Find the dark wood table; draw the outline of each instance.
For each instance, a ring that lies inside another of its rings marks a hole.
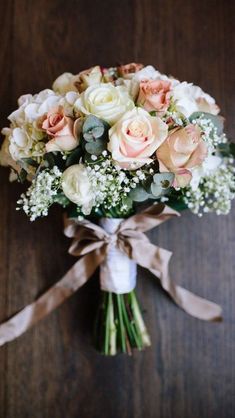
[[[153,241],[174,252],[170,270],[175,281],[203,296],[222,304],[224,311],[224,322],[217,324],[207,323],[191,318],[173,304],[148,271],[139,270],[138,293],[145,311],[145,318],[152,337],[152,347],[142,353],[137,352],[131,357],[121,355],[114,358],[105,358],[96,353],[91,345],[92,324],[98,301],[98,279],[94,278],[66,303],[37,326],[12,343],[0,349],[0,418],[9,418],[233,418],[235,414],[234,360],[235,346],[234,300],[235,283],[235,210],[228,217],[209,215],[200,219],[187,211],[179,220],[172,220],[148,234]],[[182,80],[193,81],[216,97],[226,118],[226,128],[230,137],[235,134],[235,93],[234,66],[235,62],[234,1],[226,0],[142,0],[121,0],[117,1],[75,0],[8,0],[0,4],[0,105],[1,127],[6,126],[6,117],[16,106],[16,99],[23,93],[36,92],[51,85],[56,76],[65,71],[77,72],[98,63],[107,66],[133,61],[154,64],[160,71],[172,74]],[[24,214],[15,211],[15,203],[23,187],[8,183],[8,171],[1,168],[0,227],[0,321],[5,319],[34,299],[39,294],[58,280],[75,261],[67,252],[69,241],[62,234],[62,211],[54,208],[48,217],[31,224]]]

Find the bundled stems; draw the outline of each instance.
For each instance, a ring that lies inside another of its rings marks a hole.
[[[151,343],[141,312],[134,290],[127,294],[118,294],[102,291],[102,302],[99,308],[95,329],[95,342],[97,349],[105,355],[114,355],[120,352],[131,354],[134,347],[141,350],[150,345]]]

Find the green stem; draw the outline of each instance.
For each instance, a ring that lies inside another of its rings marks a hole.
[[[125,323],[131,342],[131,346],[133,347],[137,346],[138,349],[141,349],[141,342],[139,339],[133,323],[133,320],[128,317],[127,308],[126,303],[125,305],[124,294],[122,299],[123,309],[123,314]]]
[[[116,295],[118,311],[119,326],[120,334],[121,344],[121,348],[123,352],[126,352],[126,348],[125,333],[125,328],[124,328],[122,312],[121,305],[121,295],[119,294]]]
[[[109,317],[110,303],[110,299],[111,293],[107,293],[106,300],[106,304],[107,308],[106,312],[105,327],[105,337],[104,350],[104,354],[107,355],[109,354],[109,330],[110,332],[109,323]]]
[[[133,291],[131,292],[130,293],[130,297],[132,309],[135,321],[137,326],[144,346],[150,346],[151,344],[150,338],[147,331],[146,327],[144,323],[140,309],[134,291]]]
[[[116,346],[116,340],[117,332],[114,317],[114,307],[112,293],[109,294],[110,298],[110,306],[109,321],[110,339],[110,355],[114,355],[117,353]]]

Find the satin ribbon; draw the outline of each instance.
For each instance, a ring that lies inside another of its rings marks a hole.
[[[169,263],[172,253],[151,243],[144,232],[158,226],[170,218],[179,216],[178,212],[162,204],[155,204],[142,212],[122,221],[114,235],[110,235],[101,227],[87,220],[79,221],[72,219],[66,219],[64,232],[67,237],[74,238],[68,253],[80,258],[66,274],[63,278],[36,300],[0,326],[0,346],[15,339],[55,309],[86,283],[98,267],[105,259],[110,244],[115,240],[119,249],[125,253],[139,265],[147,269],[158,278],[163,289],[169,294],[176,304],[193,317],[208,321],[214,321],[221,320],[222,308],[214,303],[200,297],[177,285],[171,280],[168,269]]]

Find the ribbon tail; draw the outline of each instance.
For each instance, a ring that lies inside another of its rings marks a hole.
[[[169,294],[176,304],[180,307],[186,312],[192,316],[199,319],[207,321],[222,321],[222,308],[217,304],[201,297],[195,294],[180,286],[174,284],[169,275],[165,277],[160,277],[155,270],[151,269],[150,270],[153,274],[159,278],[161,285],[165,291]]]
[[[13,340],[18,337],[50,313],[76,292],[81,287],[85,284],[95,271],[96,269],[102,261],[104,257],[99,251],[93,251],[83,257],[73,265],[71,269],[66,273],[64,277],[48,290],[34,302],[28,305],[18,313],[8,320],[0,325],[0,346],[4,345],[4,344]]]
[[[168,269],[171,252],[155,246],[149,242],[144,242],[144,248],[145,254],[148,254],[147,259],[143,257],[143,249],[141,243],[139,245],[132,246],[132,252],[131,257],[141,266],[148,269],[150,272],[158,278],[162,287],[170,296],[179,307],[192,316],[199,319],[207,321],[222,321],[222,308],[213,302],[200,297],[180,286],[174,284],[170,277]]]

